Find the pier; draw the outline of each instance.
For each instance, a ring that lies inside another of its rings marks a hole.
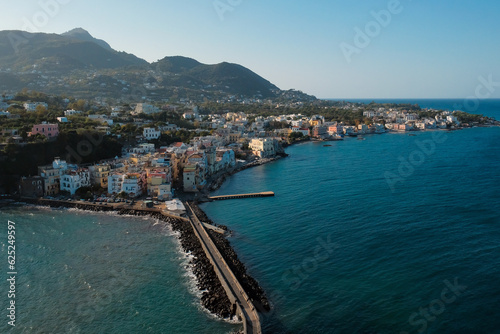
[[[240,316],[243,322],[243,330],[245,334],[262,334],[260,319],[258,312],[250,299],[222,256],[193,210],[190,205],[186,203],[189,219],[194,231],[200,242],[209,260],[212,264],[217,275],[230,301],[236,309]]]
[[[271,191],[266,192],[255,193],[245,194],[226,195],[216,196],[209,196],[208,199],[211,200],[220,200],[241,199],[245,198],[266,197],[274,197],[275,193]]]

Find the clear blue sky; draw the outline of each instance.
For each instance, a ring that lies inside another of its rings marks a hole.
[[[180,55],[194,58],[204,63],[234,62],[247,67],[284,89],[294,88],[324,98],[464,98],[475,94],[481,76],[500,82],[500,0],[401,0],[399,6],[394,7],[388,24],[378,24],[370,13],[388,9],[394,0],[301,0],[144,0],[140,1],[92,0],[26,0],[20,1],[2,0],[3,9],[0,15],[0,30],[27,28],[26,21],[30,22],[41,32],[61,33],[76,27],[84,28],[97,38],[104,39],[115,49],[132,53],[151,62],[167,56]],[[367,24],[370,29],[369,43],[355,43],[356,27],[364,32]],[[348,62],[340,45],[349,45],[356,49]],[[500,98],[500,85],[493,88],[491,97]],[[215,4],[227,6],[217,12]],[[44,3],[53,5],[43,10]]]

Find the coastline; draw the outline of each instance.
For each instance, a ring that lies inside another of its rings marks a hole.
[[[226,180],[229,177],[237,173],[247,169],[259,166],[266,164],[288,157],[288,154],[285,153],[272,158],[261,159],[239,166],[233,168],[233,169],[212,177],[207,181],[207,184],[201,193],[203,197],[209,196],[210,192],[214,191],[219,189]]]

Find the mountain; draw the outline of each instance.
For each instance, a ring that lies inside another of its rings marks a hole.
[[[60,35],[69,37],[83,41],[92,42],[96,43],[97,44],[107,50],[113,50],[109,44],[103,40],[94,38],[89,32],[81,28],[76,28],[62,34]]]
[[[26,88],[40,91],[50,94],[64,94],[82,98],[109,98],[132,102],[147,98],[153,100],[176,99],[183,98],[198,101],[233,98],[277,98],[288,96],[272,83],[243,66],[225,62],[213,65],[203,64],[193,59],[179,56],[164,58],[151,64],[135,55],[113,50],[107,42],[95,38],[82,28],[77,28],[62,34],[31,33],[19,31],[0,31],[0,90],[13,92]],[[302,93],[298,100],[315,100],[314,97]]]
[[[2,31],[0,34],[0,68],[9,68],[15,71],[26,71],[30,70],[63,72],[78,69],[92,69],[115,68],[137,65],[147,65],[146,61],[133,55],[104,48],[94,41],[85,41],[73,37],[54,34],[34,33],[30,33],[18,31]]]
[[[273,95],[273,91],[279,91],[279,88],[260,76],[248,69],[238,64],[232,64],[225,62],[214,65],[207,65],[190,58],[177,56],[173,57],[167,57],[157,62],[152,64],[152,68],[156,68],[167,74],[163,77],[162,86],[189,85],[197,87],[201,89],[215,89],[222,90],[231,94],[241,94],[249,96],[258,96],[269,97]]]

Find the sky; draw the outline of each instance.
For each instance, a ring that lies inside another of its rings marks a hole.
[[[458,98],[479,97],[500,98],[500,0],[314,0],[144,0],[140,1],[92,0],[0,0],[3,9],[0,13],[0,30],[24,30],[32,32],[62,33],[77,27],[84,28],[97,38],[105,40],[116,50],[129,52],[150,62],[169,56],[179,55],[193,58],[203,63],[214,64],[224,61],[241,64],[267,79],[282,89],[297,89],[320,98]]]

